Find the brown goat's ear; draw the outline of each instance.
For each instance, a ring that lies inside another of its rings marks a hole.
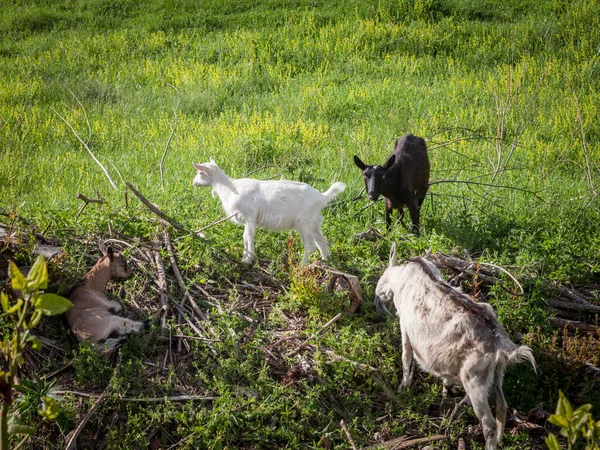
[[[396,249],[396,245],[395,241],[392,245],[391,250],[390,248],[389,265],[390,267],[398,265],[397,258]]]
[[[194,167],[200,172],[202,172],[206,173],[207,171],[207,167],[200,164],[194,163],[193,162]]]
[[[106,250],[106,256],[108,256],[110,261],[112,262],[114,258],[114,251],[112,247],[110,246],[108,246]]]
[[[367,166],[362,162],[358,156],[354,155],[354,161],[355,165],[363,171],[365,170]]]
[[[390,169],[393,165],[394,164],[396,159],[396,155],[392,154],[388,159],[384,165],[383,168],[386,170]]]

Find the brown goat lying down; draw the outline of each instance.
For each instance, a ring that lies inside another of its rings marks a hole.
[[[119,302],[108,300],[104,293],[106,284],[112,279],[125,279],[131,277],[132,272],[128,267],[125,257],[121,254],[108,247],[105,255],[101,257],[90,271],[84,276],[82,281],[75,285],[68,294],[73,306],[66,314],[67,322],[78,341],[89,341],[108,350],[112,350],[124,341],[128,333],[137,332],[146,327],[144,323],[115,315],[123,308]]]
[[[376,286],[376,304],[378,308],[393,301],[399,318],[402,337],[402,348],[403,377],[400,388],[410,387],[414,373],[412,362],[413,355],[423,370],[442,378],[445,387],[462,383],[467,394],[460,404],[470,402],[481,422],[486,443],[486,450],[495,450],[502,437],[506,420],[507,404],[502,391],[503,376],[507,365],[527,360],[535,367],[535,361],[530,347],[515,345],[497,319],[491,306],[485,303],[479,303],[447,284],[434,264],[422,258],[416,258],[403,265],[397,265],[394,244],[390,257],[390,264]],[[496,402],[496,421],[491,412],[488,396]]]

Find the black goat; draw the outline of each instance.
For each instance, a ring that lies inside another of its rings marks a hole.
[[[419,231],[420,208],[425,198],[429,185],[430,165],[425,142],[423,138],[410,134],[397,139],[394,150],[383,166],[379,165],[366,165],[355,154],[354,162],[362,171],[368,196],[372,201],[376,201],[381,194],[386,200],[385,208],[387,229],[391,226],[391,213],[393,208],[398,209],[398,216],[401,221],[404,213],[403,208],[408,206],[412,224],[412,232],[418,235]]]

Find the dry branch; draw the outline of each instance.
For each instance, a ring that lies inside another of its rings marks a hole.
[[[503,185],[488,183],[472,181],[460,180],[436,180],[438,181],[433,181],[429,183],[430,187],[432,185],[444,183],[451,183],[473,185],[486,186],[496,188],[510,189],[530,194],[537,198],[539,201],[544,201],[538,194],[530,190],[513,186]]]
[[[184,293],[183,299],[179,305],[183,308],[185,305],[186,298],[195,314],[203,320],[207,320],[206,316],[200,309],[194,300],[189,292],[189,290],[186,286],[177,264],[170,236],[167,229],[165,228],[163,233],[164,241],[166,248],[168,252],[171,263],[172,270],[178,283],[180,287]]]
[[[564,286],[559,286],[555,283],[551,283],[551,287],[552,287],[562,296],[579,304],[591,306],[592,304],[582,297],[575,292],[571,290]]]
[[[80,208],[78,212],[76,217],[79,217],[80,215],[87,206],[89,203],[104,204],[106,200],[99,198],[101,199],[91,199],[80,193],[79,192],[76,196],[76,197],[84,202]]]
[[[600,314],[600,306],[589,304],[588,305],[584,304],[563,301],[555,299],[548,299],[548,304],[553,307],[561,309],[592,314]]]
[[[166,326],[166,318],[168,310],[168,305],[166,273],[163,261],[159,251],[155,249],[154,254],[154,259],[157,269],[158,276],[156,282],[158,286],[159,290],[161,308],[160,309],[160,313],[161,329],[164,329]]]
[[[71,130],[75,136],[81,143],[88,152],[93,159],[99,166],[104,173],[113,188],[117,191],[117,187],[107,170],[97,158],[88,146],[74,129],[70,123],[53,108],[51,106],[51,110],[66,124]],[[88,128],[89,126],[89,120],[88,122]],[[86,119],[87,121],[87,114]],[[91,128],[90,131],[91,134]]]
[[[436,441],[445,440],[449,437],[445,435],[435,435],[431,436],[422,438],[412,438],[408,436],[403,436],[378,444],[366,448],[372,450],[384,448],[388,450],[397,450],[410,447],[419,444]]]
[[[358,450],[350,433],[343,419],[340,422],[340,424],[346,435],[351,446],[353,450]]]
[[[315,338],[325,330],[334,324],[344,314],[339,313],[316,332],[311,336],[305,340],[302,344],[290,352],[289,352],[287,356],[290,357],[298,353],[301,349],[305,347],[309,341]]]
[[[178,101],[176,106],[174,112],[173,126],[168,140],[159,165],[161,180],[161,185],[164,192],[164,186],[163,167],[164,161],[171,141],[177,127],[178,121],[177,112],[179,108],[181,101],[181,94],[179,90],[174,86],[167,83],[167,85],[176,90],[178,94]]]
[[[168,216],[161,210],[155,205],[145,198],[134,186],[127,182],[126,185],[140,200],[146,206],[154,213],[159,217],[167,222],[176,229],[185,232],[189,231],[183,226],[176,221]]]
[[[600,327],[593,325],[576,321],[569,320],[556,317],[551,317],[549,320],[550,324],[556,329],[562,330],[566,327],[568,331],[575,332],[582,332],[595,333],[600,336]]]

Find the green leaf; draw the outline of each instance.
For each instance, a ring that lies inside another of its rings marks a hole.
[[[73,307],[72,303],[67,299],[58,295],[49,293],[45,293],[40,295],[35,301],[34,305],[36,310],[47,316],[52,316],[64,313]]]
[[[590,412],[586,412],[580,408],[573,413],[573,425],[576,430],[580,430],[589,420],[591,416]],[[591,408],[591,405],[583,405],[586,406],[590,406]]]
[[[557,414],[564,417],[568,419],[572,417],[573,409],[568,399],[564,395],[561,390],[559,392],[559,399],[557,404],[556,413]]]
[[[7,295],[3,292],[1,292],[0,295],[0,299],[4,313],[8,313],[9,307],[9,300]]]
[[[17,424],[12,423],[8,425],[8,430],[9,434],[23,434],[30,435],[36,432],[36,427]]]
[[[16,312],[20,311],[22,304],[23,306],[23,301],[22,299],[18,299],[16,304],[11,307],[6,311],[8,315],[9,314],[12,314]]]
[[[47,266],[45,260],[43,256],[39,255],[31,269],[28,274],[27,278],[28,282],[28,286],[32,289],[46,289],[48,285],[48,277]]]
[[[11,279],[11,285],[13,289],[18,290],[24,290],[27,286],[27,280],[13,261],[11,260],[9,263],[9,275]]]
[[[42,415],[45,419],[50,420],[54,420],[57,418],[61,411],[57,401],[52,398],[46,395],[43,399],[43,409],[38,411],[40,415]]]
[[[553,424],[562,428],[568,428],[569,426],[569,422],[566,418],[561,415],[556,414],[552,414],[548,419],[549,422]]]
[[[42,349],[42,344],[38,337],[31,335],[27,338],[27,342],[30,343],[32,349],[38,351]]]
[[[561,450],[561,448],[557,438],[553,433],[550,433],[545,439],[546,444],[549,450]]]
[[[33,314],[31,319],[29,323],[29,327],[32,328],[36,327],[39,323],[41,320],[42,316],[42,312],[38,310],[35,310]]]

